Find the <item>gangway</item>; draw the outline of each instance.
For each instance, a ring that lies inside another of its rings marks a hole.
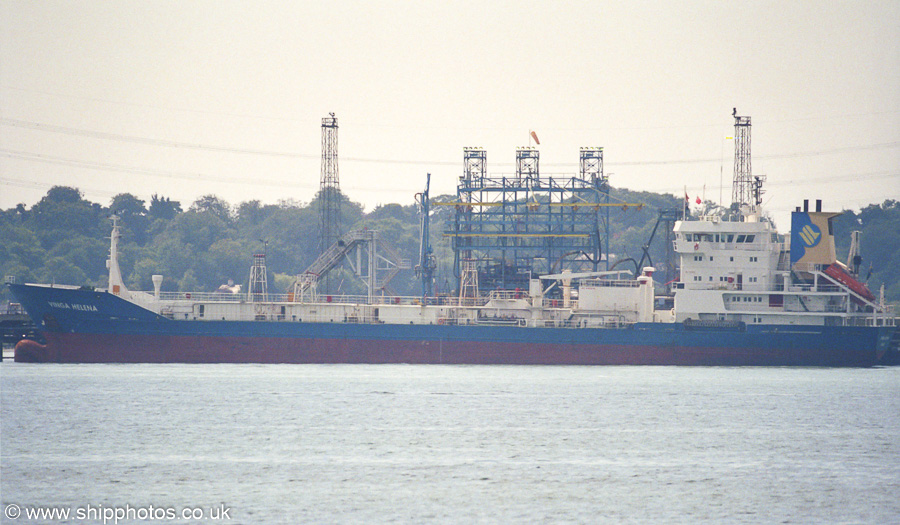
[[[365,249],[368,261],[367,272],[363,273],[362,260],[362,252],[357,252],[356,274],[366,283],[369,299],[374,298],[376,289],[385,289],[393,277],[402,269],[408,269],[412,266],[408,260],[401,259],[398,253],[385,241],[381,239],[377,230],[361,229],[347,232],[316,259],[305,271],[298,275],[293,284],[291,297],[294,301],[301,302],[306,298],[314,301],[317,294],[316,287],[320,279],[346,258],[353,263],[348,256],[355,250]],[[379,271],[387,271],[379,281],[377,277]],[[385,262],[386,266],[379,268],[378,260]]]

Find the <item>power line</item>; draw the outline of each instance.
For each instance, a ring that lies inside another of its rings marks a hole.
[[[0,125],[114,141],[156,146],[262,156],[314,160],[320,160],[320,155],[278,151],[238,148],[133,136],[81,129],[7,118],[0,118]],[[894,148],[900,146],[900,141],[889,142],[813,151],[781,154],[757,155],[756,159],[782,159],[818,156],[865,150]],[[453,161],[385,159],[354,157],[342,157],[341,161],[366,163],[432,166],[460,166],[459,162]],[[653,161],[610,161],[606,164],[611,167],[626,166],[680,165],[684,164],[721,163],[722,158],[697,158],[695,159],[676,159]],[[578,163],[552,163],[547,166],[578,167]],[[513,164],[499,163],[493,166],[508,166]]]
[[[267,186],[279,188],[287,187],[308,190],[316,188],[315,184],[303,184],[296,182],[287,182],[279,180],[269,180],[252,177],[242,178],[232,178],[199,173],[190,173],[155,170],[139,167],[100,163],[24,152],[0,149],[0,155],[14,159],[60,165],[71,167],[123,173],[127,173],[199,182],[219,182],[229,184],[252,186]],[[407,187],[398,187],[392,188],[383,186],[373,187],[351,185],[348,189],[371,192],[386,192],[407,191]],[[36,187],[51,187],[58,184],[44,184]],[[22,183],[29,181],[18,181]]]
[[[269,150],[262,150],[211,145],[133,136],[88,130],[6,118],[1,118],[0,125],[78,136],[83,136],[98,139],[163,147],[167,147],[251,155],[312,160],[320,160],[320,155],[306,154]],[[448,165],[457,166],[458,162],[444,161],[377,159],[354,157],[342,157],[342,161],[369,163],[419,165],[429,166],[436,165]]]
[[[893,178],[900,179],[900,172],[892,171],[879,171],[863,173],[831,175],[797,179],[797,178],[786,180],[774,180],[770,179],[766,181],[765,187],[778,186],[801,186],[813,184],[819,184],[827,182],[837,182],[841,181],[856,182],[867,180],[891,179]],[[660,193],[673,193],[678,194],[684,192],[684,186],[678,187],[670,187],[658,188],[653,191]],[[707,190],[727,189],[731,186],[723,186],[717,184],[713,185],[706,185]],[[698,187],[696,184],[688,187],[689,191],[695,191]]]
[[[795,179],[775,181],[768,180],[765,186],[800,185],[807,183],[813,183],[845,181],[874,180],[892,178],[900,178],[900,173],[893,171],[881,171],[858,174],[845,174],[825,176],[808,179]]]
[[[252,178],[231,178],[199,173],[192,173],[165,171],[129,166],[91,162],[39,154],[0,149],[0,155],[10,158],[28,161],[47,163],[79,168],[146,175],[151,176],[184,180],[216,182],[245,185],[256,185],[278,187],[291,187],[309,190],[315,188],[315,184],[309,184]],[[766,186],[802,185],[828,182],[845,181],[876,180],[894,178],[900,178],[900,173],[893,171],[878,171],[865,173],[832,175],[799,179],[779,180],[769,180]],[[355,186],[351,189],[359,191],[392,192],[405,190],[408,188],[366,187]],[[680,193],[684,187],[667,187],[654,190],[660,193]],[[706,189],[714,190],[719,189],[720,185],[710,185]],[[56,184],[46,184],[32,187],[50,187]],[[20,186],[29,181],[18,181]]]
[[[15,159],[55,164],[73,167],[116,172],[137,174],[185,180],[210,181],[234,184],[261,185],[279,187],[293,187],[307,189],[312,189],[315,185],[255,178],[230,178],[200,173],[189,173],[154,170],[145,168],[85,161],[60,157],[7,150],[0,150],[0,154],[6,157]]]
[[[900,141],[881,143],[867,145],[851,146],[840,148],[833,148],[826,150],[780,154],[756,155],[753,159],[763,159],[770,160],[809,157],[843,153],[853,151],[858,151],[878,149],[887,149],[900,146]],[[721,158],[707,158],[703,159],[666,160],[660,161],[643,161],[607,162],[608,166],[612,167],[621,166],[652,165],[666,165],[722,162]]]
[[[6,118],[1,118],[0,124],[15,127],[64,134],[121,142],[125,142],[155,146],[202,150],[266,156],[311,159],[318,159],[318,155],[311,155],[265,150],[259,150],[209,145],[132,136],[87,130]]]
[[[0,185],[42,190],[49,189],[55,186],[59,186],[59,184],[45,183],[28,180],[0,177]],[[78,187],[79,190],[94,195],[102,195],[112,197],[121,193],[107,190],[102,190],[91,188]]]

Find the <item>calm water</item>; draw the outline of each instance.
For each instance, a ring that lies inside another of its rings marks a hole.
[[[623,522],[900,523],[900,368],[853,370],[759,368],[272,365],[27,365],[6,362],[0,365],[2,506],[30,507],[153,507],[228,509],[226,523],[317,523]],[[186,523],[177,518],[153,523]],[[29,523],[24,518],[2,523]]]

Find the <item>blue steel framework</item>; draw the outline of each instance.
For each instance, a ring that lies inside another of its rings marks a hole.
[[[453,222],[444,234],[453,240],[455,276],[459,280],[462,261],[477,260],[479,271],[479,285],[482,290],[522,288],[527,290],[529,278],[568,269],[572,271],[596,271],[601,263],[609,235],[609,180],[603,173],[603,148],[582,148],[579,176],[541,176],[539,170],[539,152],[531,148],[518,148],[515,176],[491,176],[486,173],[486,150],[467,147],[464,151],[464,173],[459,182],[456,201],[434,204],[455,206],[456,212]]]

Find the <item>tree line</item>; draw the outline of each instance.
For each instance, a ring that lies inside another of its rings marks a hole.
[[[127,193],[116,195],[107,206],[86,200],[77,188],[56,186],[30,208],[22,204],[0,212],[0,274],[19,282],[35,282],[106,287],[111,214],[119,216],[123,236],[119,248],[120,267],[129,289],[152,290],[151,275],[163,274],[163,291],[212,291],[228,281],[246,285],[253,254],[266,250],[269,290],[285,293],[297,274],[306,269],[318,256],[319,196],[308,202],[285,200],[272,205],[253,200],[233,205],[214,195],[206,195],[186,206],[165,196],[153,195],[149,202]],[[900,280],[893,268],[900,266],[900,202],[889,200],[856,212],[848,211],[834,221],[839,258],[846,257],[850,230],[862,230],[863,273],[875,293],[883,282],[889,301],[900,302]],[[681,209],[683,202],[676,196],[612,188],[611,196],[615,201],[646,203],[642,209],[611,209],[609,251],[617,260],[639,260],[661,209]],[[387,204],[366,212],[363,206],[341,195],[341,231],[366,228],[378,230],[402,257],[417,263],[420,241],[418,212],[415,205]],[[444,232],[453,220],[453,207],[433,207],[431,243],[437,257],[437,289],[449,292],[454,285],[452,249]],[[335,293],[364,293],[364,286],[347,267],[333,271],[329,282]],[[390,283],[392,294],[417,295],[421,287],[411,271],[403,271]],[[664,259],[664,233],[660,230],[649,249],[652,261],[659,266]],[[0,300],[10,300],[7,289],[1,289]],[[433,200],[454,201],[454,196],[437,196]]]

